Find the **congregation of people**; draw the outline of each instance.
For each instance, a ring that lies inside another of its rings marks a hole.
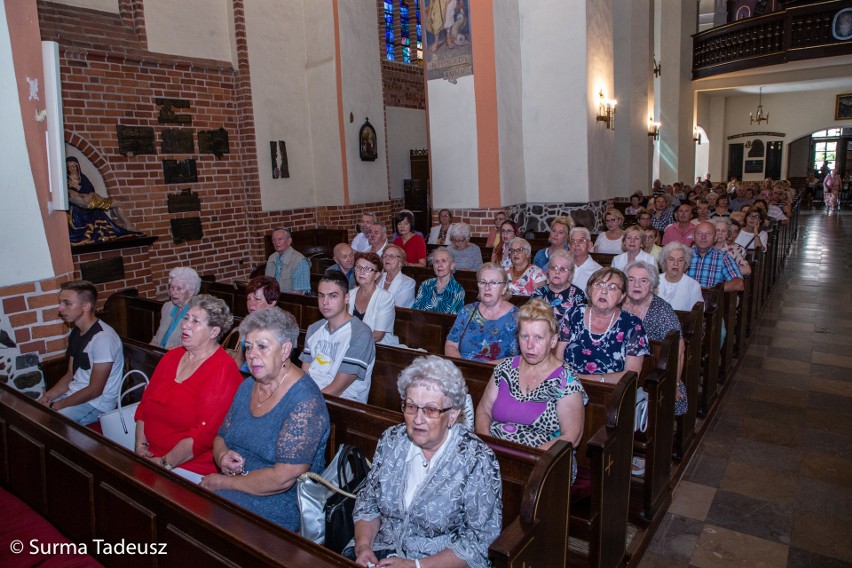
[[[343,554],[361,565],[394,565],[393,558],[446,566],[488,566],[488,548],[502,528],[500,472],[493,452],[479,437],[489,436],[545,450],[561,439],[578,448],[584,436],[585,381],[615,384],[628,371],[640,372],[652,344],[674,331],[680,339],[675,414],[687,412],[683,378],[684,344],[676,311],[688,311],[703,300],[701,288],[723,284],[725,291],[740,291],[752,256],[767,248],[771,232],[787,221],[795,193],[785,181],[677,184],[664,186],[657,180],[649,192],[631,194],[628,206],[606,208],[600,230],[577,224],[570,215],[552,217],[545,247],[533,248],[542,238],[527,234],[507,211],[498,211],[479,245],[472,241],[472,228],[442,208],[433,227],[415,227],[415,216],[405,209],[393,216],[392,231],[374,213],[361,214],[354,239],[333,246],[333,262],[311,287],[311,261],[293,247],[293,233],[284,227],[270,232],[274,252],[246,288],[246,316],[237,327],[225,301],[201,292],[202,279],[190,266],[170,270],[159,326],[150,343],[167,351],[152,375],[136,411],[135,453],[159,467],[194,479],[207,489],[292,531],[300,530],[294,486],[303,472],[323,472],[331,422],[323,394],[367,404],[378,345],[400,346],[394,327],[397,308],[446,313],[456,317],[441,354],[425,354],[399,375],[398,386],[404,423],[384,433],[354,511],[355,537]],[[124,373],[120,336],[96,315],[97,291],[89,281],[72,281],[61,285],[59,315],[70,327],[67,374],[38,401],[85,426],[116,407]],[[297,320],[276,305],[283,293],[313,295],[322,318],[310,324],[300,345]],[[493,375],[475,409],[454,358],[494,364]],[[456,277],[461,270],[475,275],[477,297],[470,297]],[[435,274],[419,284],[406,272],[416,269]],[[239,335],[234,350],[222,347],[229,332]],[[609,254],[606,267],[594,259]]]

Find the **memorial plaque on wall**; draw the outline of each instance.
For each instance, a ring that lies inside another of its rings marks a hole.
[[[202,226],[200,217],[176,219],[170,220],[172,236],[175,243],[180,243],[197,240],[201,240],[203,236],[202,230]]]
[[[211,131],[200,131],[198,134],[198,141],[199,153],[208,154],[212,154],[219,158],[223,155],[229,153],[229,147],[228,132],[222,127],[217,130]]]
[[[192,119],[190,114],[178,114],[174,109],[186,109],[190,108],[190,102],[187,100],[179,99],[155,98],[155,104],[160,107],[160,113],[158,117],[159,124],[192,124]]]
[[[90,281],[96,284],[120,280],[124,279],[125,275],[123,260],[122,255],[110,258],[82,263],[80,264],[81,279]]]
[[[196,211],[201,211],[201,201],[197,192],[193,192],[190,188],[186,188],[177,193],[167,195],[168,213],[174,213]]]
[[[128,156],[146,154],[156,154],[154,127],[128,126],[118,124],[116,127],[119,152],[123,155]]]
[[[745,160],[745,173],[763,173],[763,160]]]
[[[164,154],[193,154],[195,149],[193,131],[188,129],[164,129],[161,134],[162,139],[161,152]]]
[[[166,184],[190,183],[198,181],[196,163],[196,159],[188,159],[186,160],[162,160],[163,164],[164,178]]]

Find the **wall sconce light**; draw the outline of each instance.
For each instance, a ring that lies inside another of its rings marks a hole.
[[[702,136],[700,132],[697,128],[694,128],[693,133],[693,142],[698,144],[699,145],[703,144],[702,143]]]
[[[660,77],[661,75],[661,62],[657,62],[657,61],[654,56],[653,61],[653,73],[655,77]]]
[[[599,91],[599,106],[596,118],[596,121],[604,122],[607,129],[614,129],[615,108],[617,101],[613,99],[606,99],[602,89]]]
[[[648,132],[648,136],[653,138],[653,140],[658,140],[660,131],[661,123],[654,121],[653,117],[649,117]]]

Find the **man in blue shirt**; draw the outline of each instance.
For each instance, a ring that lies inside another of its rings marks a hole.
[[[264,275],[273,277],[278,281],[282,292],[302,294],[310,292],[310,262],[300,253],[291,247],[292,241],[291,231],[284,228],[277,228],[272,230],[271,241],[276,252],[269,256]]]

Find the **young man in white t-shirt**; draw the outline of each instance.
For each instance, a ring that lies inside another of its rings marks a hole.
[[[312,323],[307,331],[304,349],[300,357],[303,369],[318,385],[322,392],[365,403],[368,398],[375,357],[375,344],[371,329],[360,320],[351,316],[347,310],[349,291],[347,277],[340,271],[328,270],[318,283],[318,306],[325,319]]]
[[[95,422],[100,415],[116,408],[124,370],[124,360],[122,343],[116,332],[108,325],[96,317],[97,291],[91,282],[80,280],[63,283],[60,287],[59,315],[65,322],[74,326],[69,339],[66,355],[69,359],[68,371],[57,383],[40,398],[39,402],[83,425]]]

